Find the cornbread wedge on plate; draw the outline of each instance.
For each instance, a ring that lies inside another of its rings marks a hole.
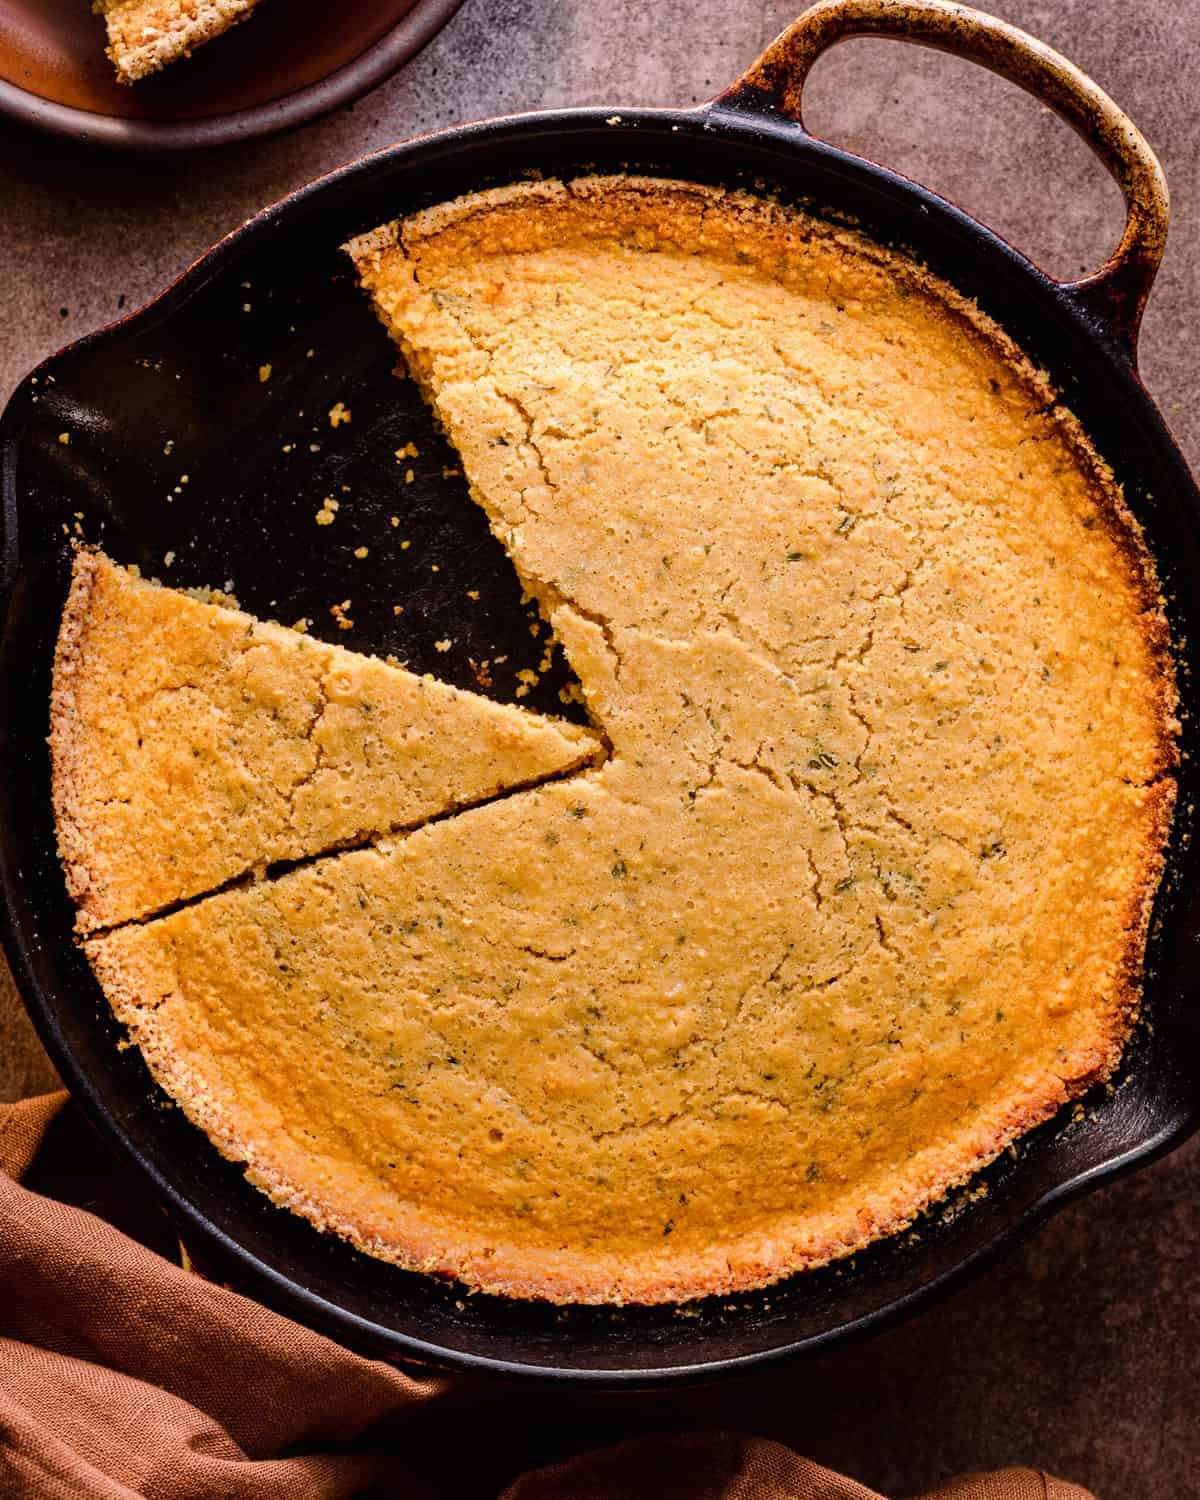
[[[131,83],[158,71],[174,61],[189,56],[195,48],[215,38],[250,15],[261,0],[94,0],[94,9],[104,17],[108,34],[108,53],[122,82]]]

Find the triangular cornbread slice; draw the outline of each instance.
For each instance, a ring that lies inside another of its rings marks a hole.
[[[56,652],[52,696],[53,794],[60,849],[81,932],[139,918],[276,861],[293,860],[421,821],[519,786],[563,773],[597,758],[600,741],[588,730],[509,707],[212,602],[143,580],[97,551],[79,551]]]
[[[108,34],[108,53],[116,67],[120,82],[133,83],[188,55],[200,45],[221,34],[249,15],[261,0],[94,0],[94,9],[104,16]]]

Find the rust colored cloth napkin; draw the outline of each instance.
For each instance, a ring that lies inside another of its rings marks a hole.
[[[470,1382],[410,1373],[358,1355],[174,1263],[175,1239],[137,1181],[108,1159],[62,1094],[0,1108],[0,1496],[8,1500],[347,1500],[411,1500],[494,1494],[496,1486],[468,1486],[452,1458],[466,1446],[503,1444],[505,1422],[490,1421],[488,1392]],[[504,1488],[504,1500],[881,1500],[875,1493],[760,1437],[687,1433],[640,1438],[527,1474]],[[929,1493],[924,1500],[1091,1500],[1086,1491],[1033,1471],[963,1477]]]

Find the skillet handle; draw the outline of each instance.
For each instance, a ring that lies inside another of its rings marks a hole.
[[[1146,139],[1102,89],[1060,54],[1013,25],[950,0],[820,0],[783,32],[741,78],[712,102],[719,109],[782,117],[803,128],[802,90],[813,64],[826,49],[849,37],[874,34],[913,42],[975,61],[1022,88],[1056,112],[1090,145],[1122,188],[1127,214],[1123,235],[1113,255],[1095,274],[1060,284],[1086,313],[1101,323],[1123,345],[1133,363],[1142,313],[1163,253],[1169,221],[1169,195],[1162,169]]]

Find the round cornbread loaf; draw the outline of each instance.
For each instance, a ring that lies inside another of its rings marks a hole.
[[[274,1198],[379,1257],[501,1293],[566,1301],[665,1301],[749,1288],[845,1254],[895,1229],[1115,1066],[1136,1009],[1146,928],[1174,798],[1174,682],[1158,586],[1136,522],[1071,415],[993,323],[924,271],[853,231],[749,195],[629,177],[501,188],[389,225],[349,247],[365,287],[461,455],[472,492],[563,645],[611,754],[601,766],[89,942],[101,984],[158,1078],[194,1120]]]

